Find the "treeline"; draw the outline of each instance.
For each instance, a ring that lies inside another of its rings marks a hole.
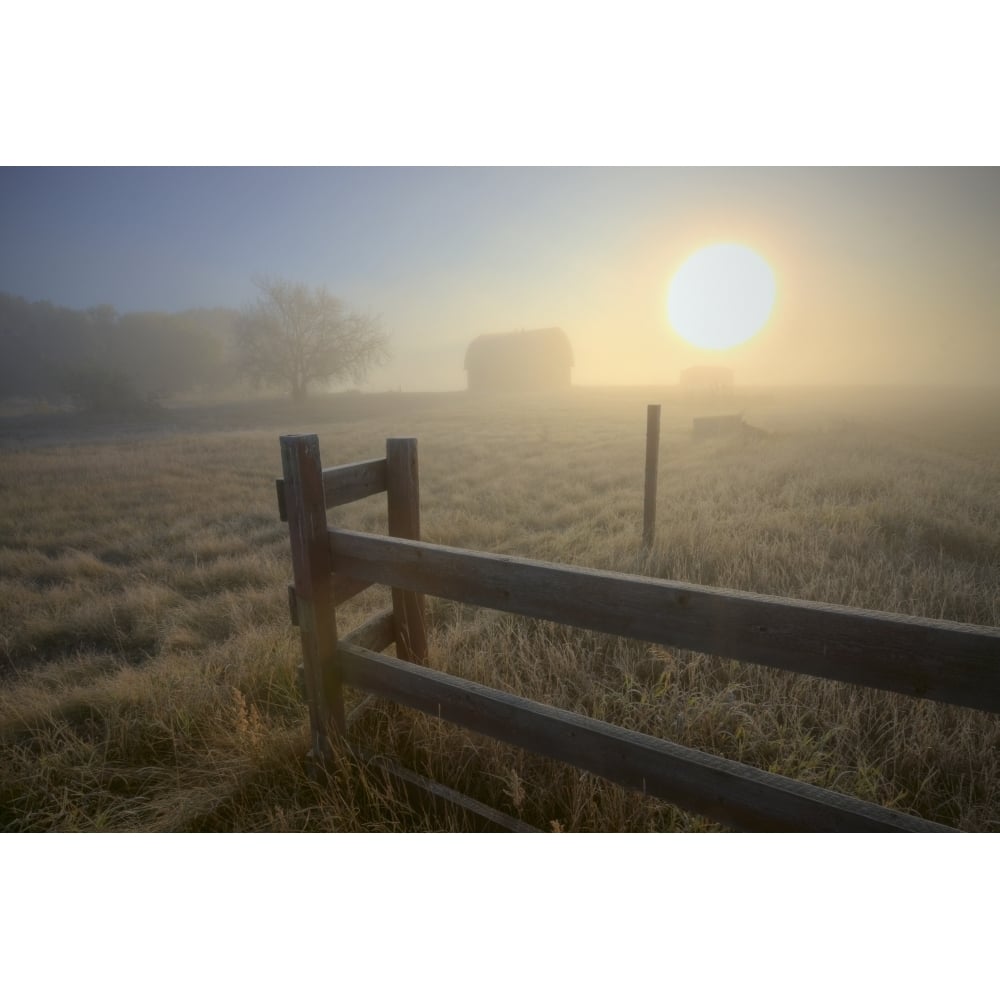
[[[120,314],[109,304],[79,311],[0,293],[0,398],[25,397],[55,402],[68,400],[85,409],[133,409],[152,405],[178,393],[196,390],[219,391],[237,383],[239,371],[234,352],[234,332],[238,311],[220,308],[191,310],[179,313],[149,312]]]

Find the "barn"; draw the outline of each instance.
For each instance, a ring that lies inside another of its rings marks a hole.
[[[691,392],[727,392],[732,390],[734,386],[734,373],[732,369],[722,366],[694,366],[682,370],[680,374],[680,385],[682,389]]]
[[[566,333],[560,328],[539,329],[480,335],[469,344],[465,357],[468,390],[476,392],[559,390],[570,387],[570,374],[573,363],[572,347]]]

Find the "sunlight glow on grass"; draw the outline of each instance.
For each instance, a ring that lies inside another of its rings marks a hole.
[[[294,425],[283,400],[233,410],[237,430],[219,428],[220,410],[173,409],[179,431],[103,437],[67,419],[61,443],[42,420],[39,440],[0,451],[0,831],[401,831],[470,829],[469,817],[456,808],[442,815],[418,809],[369,766],[345,760],[336,780],[316,784],[307,773],[308,713],[295,684],[302,643],[288,619],[289,537],[274,502],[279,436],[291,425],[318,432],[328,463],[371,459],[402,429],[420,440],[421,532],[428,542],[759,593],[1000,627],[1000,540],[994,502],[1000,488],[1000,419],[993,394],[819,390],[737,394],[748,423],[771,431],[764,437],[694,441],[691,429],[699,404],[670,387],[654,394],[663,412],[658,534],[651,550],[641,549],[645,412],[651,389],[472,399],[463,394],[318,397]],[[609,636],[432,598],[427,601],[432,665],[501,690],[972,831],[995,831],[1000,823],[1000,716],[845,685],[715,656]],[[574,831],[715,830],[711,821],[559,763],[387,703],[370,707],[351,730],[357,743],[540,829]],[[330,512],[331,523],[356,531],[385,532],[385,497],[370,497]],[[337,608],[343,635],[392,603],[387,588],[372,588]],[[361,702],[361,691],[349,690],[348,711]]]

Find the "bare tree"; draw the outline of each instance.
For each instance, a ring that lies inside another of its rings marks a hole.
[[[389,360],[388,341],[375,318],[347,310],[343,302],[330,294],[324,286],[313,289],[304,284],[264,277],[253,280],[260,293],[256,303],[242,310],[237,326],[237,340],[244,371],[255,383],[286,384],[294,401],[306,399],[310,383],[353,381],[360,384],[371,367]]]

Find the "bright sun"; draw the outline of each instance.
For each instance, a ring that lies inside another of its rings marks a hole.
[[[700,249],[684,261],[671,281],[668,293],[668,317],[673,328],[688,342],[698,347],[720,350],[745,342],[762,328],[770,315],[776,297],[776,282],[771,268],[758,253],[741,244],[715,244]]]

